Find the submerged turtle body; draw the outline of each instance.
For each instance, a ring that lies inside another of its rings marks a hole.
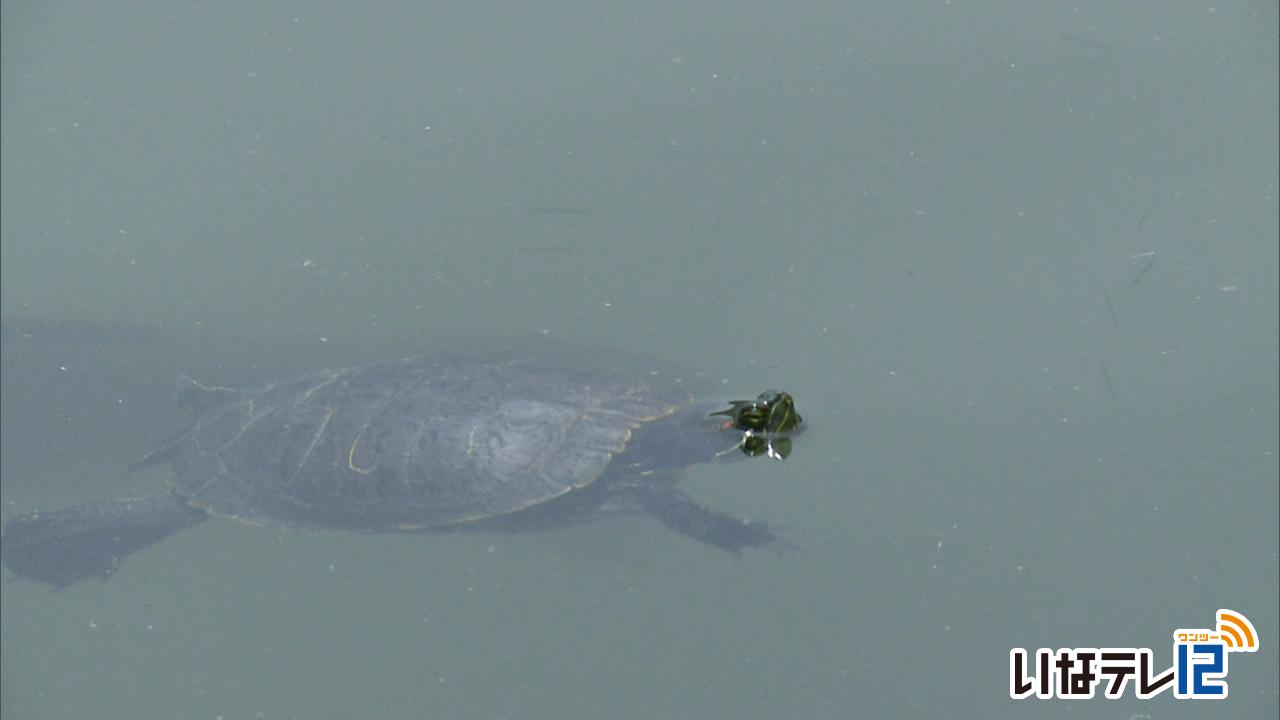
[[[677,488],[678,470],[692,463],[760,455],[782,459],[790,450],[789,434],[801,428],[790,395],[770,390],[753,400],[731,402],[727,411],[696,405],[684,387],[568,372],[520,362],[492,364],[410,359],[397,362],[303,375],[255,391],[212,388],[188,380],[180,396],[196,414],[190,428],[134,466],[169,463],[169,495],[98,503],[16,517],[3,528],[3,560],[15,573],[61,587],[87,577],[109,575],[127,555],[214,514],[263,525],[381,532],[468,529],[518,531],[561,525],[603,511],[648,512],[679,533],[732,553],[776,539],[766,526],[702,508]]]
[[[519,364],[473,365],[412,359],[397,363],[306,375],[254,392],[223,391],[227,402],[216,402],[201,414],[193,428],[165,452],[172,459],[172,484],[192,505],[214,513],[267,524],[379,531],[437,528],[471,522],[518,511],[545,502],[596,481],[642,423],[667,416],[692,402],[689,393],[677,387],[659,388],[594,378],[589,382]]]

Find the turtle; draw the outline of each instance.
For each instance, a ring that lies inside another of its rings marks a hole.
[[[190,426],[134,464],[133,469],[168,463],[168,491],[152,496],[85,504],[60,510],[24,513],[8,522],[0,536],[0,556],[14,574],[61,588],[90,577],[109,578],[125,556],[212,516],[277,527],[377,532],[524,531],[565,525],[607,512],[648,512],[677,533],[734,554],[778,540],[769,526],[703,507],[677,487],[683,469],[693,464],[745,457],[785,458],[803,424],[791,395],[776,389],[722,406],[699,404],[682,383],[633,380],[604,373],[572,371],[528,361],[488,362],[412,358],[305,374],[254,390],[211,386],[183,377],[177,399],[193,414]]]

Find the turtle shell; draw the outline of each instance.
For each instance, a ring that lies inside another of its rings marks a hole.
[[[163,451],[172,464],[172,486],[194,506],[257,524],[387,531],[459,525],[526,509],[597,481],[642,423],[670,415],[692,401],[686,390],[562,372],[520,363],[481,364],[411,359],[398,362],[304,375],[255,391],[218,390],[189,430]]]

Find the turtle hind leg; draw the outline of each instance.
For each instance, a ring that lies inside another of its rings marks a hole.
[[[15,518],[5,525],[0,542],[0,553],[4,564],[17,575],[50,584],[56,591],[80,580],[92,577],[108,578],[126,555],[144,548],[175,532],[205,519],[208,513],[191,507],[178,495],[169,494],[160,496],[87,504],[61,510],[29,513]]]
[[[739,555],[743,548],[769,545],[780,540],[767,524],[713,511],[699,504],[672,484],[663,483],[640,491],[637,496],[646,512],[653,515],[669,528],[685,536],[714,547]]]

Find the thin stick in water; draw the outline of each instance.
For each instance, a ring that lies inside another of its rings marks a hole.
[[[1118,318],[1108,289],[1103,289],[1105,304],[1108,312],[1113,324],[1117,330],[1121,329],[1121,324]]]

